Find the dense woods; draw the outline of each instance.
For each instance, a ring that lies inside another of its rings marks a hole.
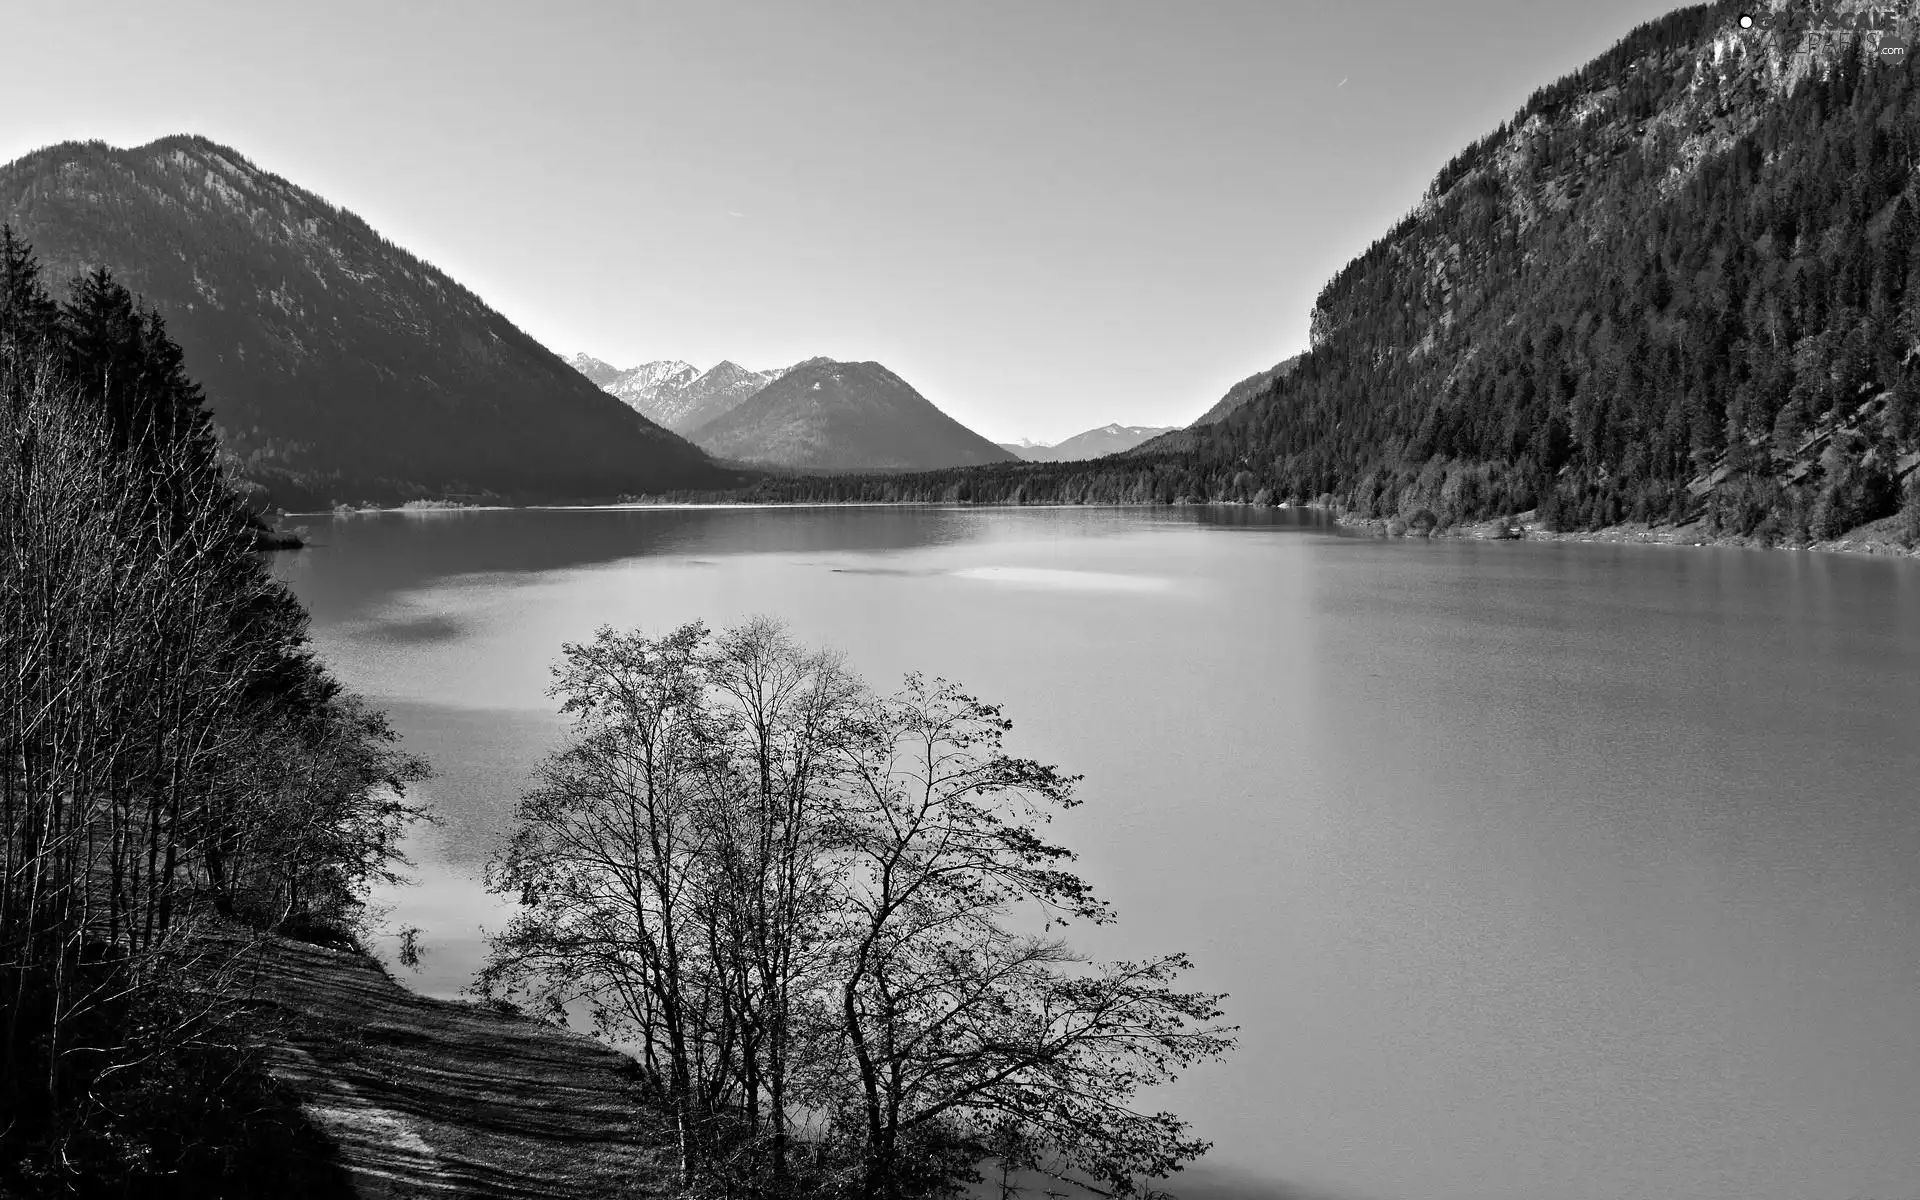
[[[63,305],[50,299],[28,247],[0,227],[0,1193],[16,1194],[213,1195],[266,1185],[291,1133],[273,1117],[283,1106],[248,1069],[243,970],[249,928],[344,939],[368,881],[391,876],[401,829],[417,813],[402,791],[425,767],[399,751],[384,718],[337,684],[305,648],[305,613],[256,550],[260,529],[221,469],[207,410],[163,321],[102,269],[74,281]]]
[[[752,500],[899,500],[1026,503],[1313,500],[1324,495],[1364,516],[1396,516],[1427,508],[1449,523],[1537,509],[1556,528],[1704,518],[1719,531],[1772,539],[1824,538],[1899,510],[1920,442],[1920,195],[1914,184],[1920,105],[1914,70],[1870,63],[1864,31],[1820,51],[1807,72],[1789,57],[1819,12],[1741,37],[1733,29],[1734,5],[1689,8],[1639,29],[1585,69],[1535,94],[1514,119],[1449,162],[1417,209],[1334,277],[1315,305],[1314,348],[1256,397],[1219,420],[1083,466],[997,466],[893,476],[769,478],[742,494]],[[1920,534],[1920,504],[1909,487],[1904,500]]]
[[[637,1046],[661,1104],[673,1114],[682,1184],[700,1194],[853,1196],[874,1200],[951,1194],[984,1164],[1088,1181],[1110,1194],[1132,1194],[1206,1150],[1174,1115],[1133,1111],[1135,1093],[1232,1046],[1214,996],[1174,990],[1184,956],[1094,966],[1077,958],[1053,932],[1074,922],[1105,923],[1114,915],[1070,868],[1071,853],[1042,835],[1050,812],[1075,804],[1074,778],[1003,749],[1010,724],[998,710],[948,684],[910,677],[895,695],[874,696],[833,657],[801,650],[778,625],[762,618],[714,636],[697,623],[656,638],[603,628],[592,643],[566,646],[552,692],[575,719],[574,737],[544,765],[490,881],[523,907],[497,936],[476,990],[559,1019],[584,1012],[598,1032]]]

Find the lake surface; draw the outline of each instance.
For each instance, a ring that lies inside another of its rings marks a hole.
[[[658,632],[696,617],[718,626],[759,611],[783,617],[806,642],[837,647],[877,686],[917,668],[1006,705],[1016,749],[1085,775],[1082,805],[1054,825],[1122,918],[1083,947],[1102,957],[1186,949],[1199,961],[1191,985],[1228,993],[1242,1048],[1161,1096],[1216,1147],[1176,1193],[1379,1200],[1904,1200],[1920,1188],[1920,563],[1839,556],[1667,547],[1366,540],[1334,535],[1310,514],[1237,510],[955,510],[877,507],[382,514],[308,520],[314,546],[279,563],[313,613],[316,644],[346,682],[379,701],[439,774],[421,789],[447,822],[419,841],[420,885],[389,894],[390,923],[427,929],[418,989],[452,996],[480,960],[479,927],[505,921],[478,874],[533,764],[564,732],[544,692],[558,650],[604,623]]]

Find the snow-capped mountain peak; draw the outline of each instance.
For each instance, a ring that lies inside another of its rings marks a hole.
[[[660,360],[621,370],[607,367],[602,361],[580,353],[572,364],[605,390],[650,419],[682,435],[731,410],[786,372],[787,368],[756,372],[724,358],[705,372],[682,360]]]

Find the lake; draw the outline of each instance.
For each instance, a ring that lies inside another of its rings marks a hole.
[[[306,518],[313,547],[277,561],[313,614],[315,643],[342,679],[380,703],[438,775],[420,789],[446,822],[417,841],[420,884],[384,895],[390,926],[421,925],[428,954],[410,986],[449,997],[467,982],[504,910],[477,880],[532,765],[565,731],[544,693],[559,648],[607,624],[659,632],[697,617],[716,627],[764,611],[885,687],[909,669],[951,678],[1007,708],[1015,749],[1085,775],[1083,805],[1054,824],[1122,920],[1079,945],[1103,957],[1186,949],[1198,960],[1190,986],[1225,992],[1242,1047],[1154,1099],[1188,1117],[1216,1149],[1175,1193],[1372,1200],[1902,1200],[1920,1188],[1920,561],[1729,549],[1365,539],[1338,535],[1315,513],[1233,509],[966,509],[862,507],[451,512]]]

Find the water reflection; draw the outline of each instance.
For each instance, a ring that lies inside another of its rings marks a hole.
[[[350,616],[361,605],[456,575],[501,573],[521,575],[608,564],[630,558],[676,559],[685,566],[713,566],[710,556],[766,553],[813,554],[851,552],[881,554],[1004,537],[1017,530],[1019,511],[921,506],[854,506],[848,507],[447,510],[372,513],[295,519],[311,540],[307,550],[276,556],[277,570],[294,584],[318,620],[330,621]],[[1160,510],[1089,508],[1048,510],[1048,536],[1078,539],[1127,533],[1142,527],[1296,530],[1328,527],[1325,516],[1315,511],[1194,506]]]

